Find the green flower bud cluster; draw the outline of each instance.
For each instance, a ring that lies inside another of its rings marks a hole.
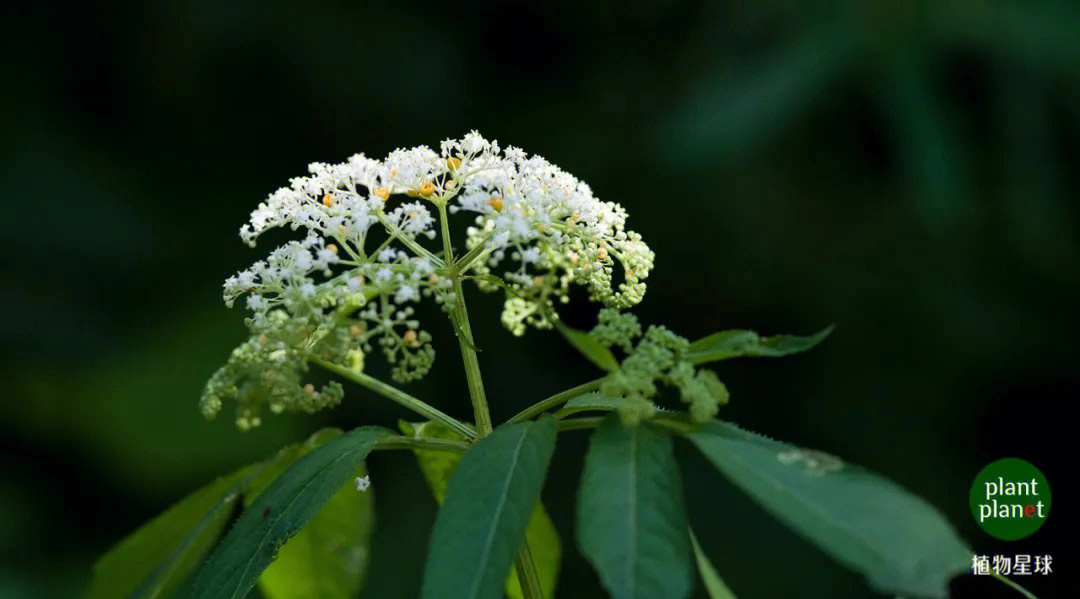
[[[630,353],[633,348],[633,340],[642,335],[642,328],[636,316],[631,313],[624,313],[612,308],[603,308],[598,315],[598,324],[590,331],[590,335],[602,344],[608,347],[620,347],[625,353]]]
[[[391,375],[394,380],[402,383],[420,379],[428,373],[434,361],[435,352],[430,343],[432,338],[427,331],[419,330],[419,322],[410,318],[414,312],[412,307],[396,307],[383,296],[377,301],[371,302],[368,307],[358,313],[359,319],[347,321],[352,323],[349,328],[355,334],[365,354],[373,350],[370,340],[377,337],[377,343],[388,361],[392,366]]]
[[[679,388],[681,401],[687,405],[692,422],[705,422],[715,417],[720,406],[728,402],[729,394],[726,388],[712,371],[696,368],[684,358],[690,342],[661,326],[651,326],[642,334],[637,318],[630,314],[621,314],[614,310],[601,310],[599,323],[589,334],[607,347],[618,346],[628,353],[618,368],[607,376],[601,385],[600,392],[605,395],[623,397],[627,400],[619,405],[618,412],[624,424],[631,426],[653,417],[659,409],[652,400],[659,393],[658,384]]]
[[[223,401],[232,400],[236,402],[236,426],[243,431],[260,425],[262,409],[266,406],[272,413],[293,412],[313,413],[321,409],[337,405],[343,398],[343,388],[336,382],[329,383],[318,390],[310,383],[303,382],[308,366],[304,352],[296,347],[310,343],[312,329],[300,327],[295,319],[289,319],[280,312],[269,314],[269,320],[277,322],[280,326],[255,335],[234,350],[226,364],[211,377],[200,400],[200,409],[205,417],[214,418],[222,407]],[[315,348],[329,352],[340,341],[332,336],[326,336],[313,344]],[[297,337],[304,337],[304,341],[296,342]]]
[[[546,300],[538,300],[530,301],[524,298],[511,296],[505,301],[501,316],[501,320],[504,326],[515,336],[522,336],[529,325],[539,329],[549,329],[554,326],[548,315],[548,311],[544,308],[550,308],[550,302]]]

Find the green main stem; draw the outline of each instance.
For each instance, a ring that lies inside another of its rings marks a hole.
[[[454,268],[454,257],[450,237],[448,216],[446,206],[446,199],[435,202],[439,212],[445,264],[451,269],[456,300],[451,315],[457,330],[477,429],[477,439],[481,438],[492,431],[492,424],[484,390],[460,277]]]
[[[475,416],[478,440],[492,431],[492,424],[484,390],[472,333],[460,279],[455,277],[454,286],[456,301],[452,316],[457,322],[457,327],[459,331],[459,343],[465,368],[468,386]]]
[[[515,565],[518,581],[524,597],[528,599],[543,599],[543,593],[535,566],[527,540],[523,540],[516,558]]]
[[[445,264],[450,268],[456,300],[451,314],[458,336],[477,427],[476,437],[477,441],[492,431],[492,425],[476,352],[461,281],[461,274],[456,267],[451,244],[446,204],[446,199],[436,202],[439,212]],[[523,539],[516,558],[516,570],[524,599],[544,599],[536,569],[527,542]]]

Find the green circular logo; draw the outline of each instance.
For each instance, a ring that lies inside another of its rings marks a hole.
[[[1048,515],[1051,504],[1051,492],[1045,476],[1031,463],[1017,458],[1005,458],[991,463],[976,476],[970,491],[970,503],[973,516],[981,528],[995,538],[1009,541],[1021,539],[1030,536],[1042,526]]]

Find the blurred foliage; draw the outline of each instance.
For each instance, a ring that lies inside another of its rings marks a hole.
[[[1068,564],[1061,523],[1008,547],[987,539],[967,515],[966,491],[974,474],[991,459],[1015,455],[1036,463],[1053,484],[1072,472],[1052,442],[1065,431],[1061,408],[1080,391],[1075,361],[1080,277],[1080,10],[1074,2],[949,1],[901,3],[750,1],[545,5],[405,2],[365,7],[317,0],[303,3],[42,3],[14,6],[2,24],[0,190],[8,216],[0,221],[0,332],[8,394],[0,406],[0,597],[72,597],[85,582],[94,556],[190,489],[324,425],[392,424],[401,413],[348,386],[346,403],[322,420],[275,416],[259,431],[240,436],[226,417],[206,424],[195,409],[202,383],[243,337],[241,315],[220,305],[220,281],[259,255],[240,244],[235,232],[256,202],[313,162],[437,141],[473,129],[546,156],[629,210],[632,224],[657,252],[657,267],[639,314],[644,323],[663,323],[688,338],[728,328],[808,334],[836,320],[836,332],[814,352],[784,361],[731,361],[716,368],[733,396],[722,415],[749,428],[834,453],[888,475],[941,508],[979,551],[1039,551]],[[766,516],[681,446],[693,529],[719,572],[740,597],[802,593],[861,598],[871,594],[861,582]],[[494,417],[504,420],[532,401],[591,377],[591,365],[572,360],[557,332],[534,333],[519,341],[499,329],[495,297],[478,297],[471,312]],[[381,502],[366,597],[414,597],[435,507],[410,456],[379,456],[370,466]],[[581,434],[561,437],[544,500],[563,539],[573,538],[573,499],[586,440]],[[452,334],[447,326],[433,374],[409,390],[458,416],[469,414]],[[599,583],[580,555],[565,552],[560,596],[597,597]],[[572,326],[588,329],[596,309],[580,299],[565,316]],[[971,579],[954,582],[956,594],[983,597],[1000,590]],[[1054,580],[1032,580],[1037,594]]]

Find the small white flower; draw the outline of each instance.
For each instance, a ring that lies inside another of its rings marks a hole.
[[[255,275],[249,271],[242,271],[236,277],[236,286],[243,290],[246,290],[254,286],[255,282]]]
[[[366,475],[362,477],[357,477],[355,480],[357,491],[361,492],[365,492],[369,488],[371,484],[369,477]]]
[[[326,248],[322,248],[317,251],[316,259],[314,265],[315,269],[323,271],[324,274],[328,276],[331,274],[330,265],[337,263],[339,259],[336,253]]]
[[[535,263],[539,261],[540,257],[540,253],[538,249],[531,247],[520,253],[520,261],[524,263]]]
[[[395,294],[394,301],[399,304],[409,301],[415,301],[420,298],[416,287],[408,285],[401,285]]]

